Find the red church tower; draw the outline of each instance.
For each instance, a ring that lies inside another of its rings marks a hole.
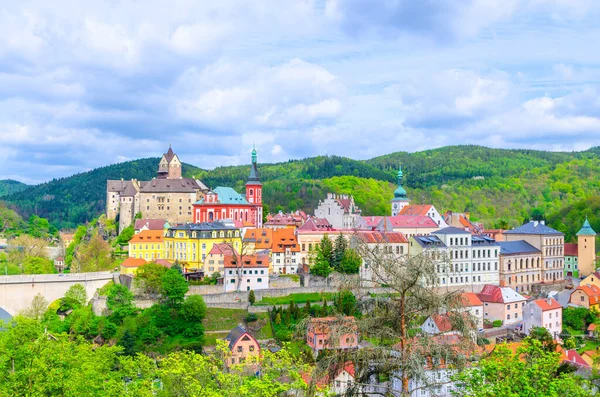
[[[246,192],[246,199],[251,206],[251,218],[255,221],[253,222],[259,229],[263,224],[262,197],[262,182],[261,184],[257,164],[257,153],[255,147],[253,147],[252,154],[252,161],[250,173],[247,183],[245,184]]]

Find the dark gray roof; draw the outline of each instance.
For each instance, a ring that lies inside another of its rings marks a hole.
[[[126,186],[124,190],[121,194],[121,196],[126,197],[134,197],[138,192],[138,190],[132,181],[128,181]]]
[[[462,229],[455,227],[451,226],[436,231],[431,233],[434,234],[465,234],[467,235],[472,234]]]
[[[471,241],[473,246],[498,246],[498,243],[492,238],[488,236],[484,235],[473,235]]]
[[[545,225],[540,222],[531,221],[517,228],[510,230],[504,232],[504,234],[523,234],[546,235],[550,235],[563,236],[564,234],[552,228]]]
[[[159,179],[155,178],[147,183],[141,190],[141,192],[146,193],[165,193],[169,192],[184,193],[192,193],[202,189],[195,180],[190,178],[172,179]]]
[[[253,162],[251,166],[250,174],[246,184],[261,185],[260,180],[259,171],[258,173],[257,163]]]
[[[238,326],[231,330],[227,337],[225,338],[229,343],[229,349],[231,350],[234,346],[237,341],[245,334],[248,332],[243,328],[244,327],[238,325]],[[248,333],[248,334],[251,338],[253,336]]]
[[[129,181],[119,180],[107,180],[107,190],[110,192],[115,192],[122,193],[125,189]]]
[[[431,235],[429,236],[413,236],[414,239],[421,247],[426,248],[446,248],[446,246],[437,236],[433,236]]]
[[[540,250],[523,240],[518,241],[502,242],[498,242],[501,248],[500,252],[501,255],[524,254],[529,254],[540,253]]]
[[[237,228],[233,226],[228,226],[223,223],[224,222],[218,221],[213,222],[191,223],[187,223],[179,225],[171,226],[168,230],[176,230],[197,231],[201,231],[224,230],[237,230]]]

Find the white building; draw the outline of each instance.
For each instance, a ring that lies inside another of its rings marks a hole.
[[[267,289],[269,288],[269,258],[268,253],[259,253],[252,255],[243,255],[241,264],[238,264],[239,256],[226,256],[224,260],[224,282],[225,292],[244,291]]]
[[[334,229],[353,229],[356,225],[357,218],[361,216],[361,210],[355,205],[353,196],[343,195],[337,195],[329,192],[326,199],[319,202],[319,206],[315,209],[314,213],[315,217],[327,219]]]
[[[559,335],[562,331],[562,307],[554,298],[551,298],[534,300],[526,303],[523,309],[523,329],[526,334],[529,335],[532,329],[538,327],[543,327],[547,329],[554,339],[558,339]]]
[[[438,335],[443,334],[458,333],[452,330],[452,323],[448,313],[443,314],[434,314],[428,317],[425,321],[421,326],[421,330],[425,333],[431,335]]]

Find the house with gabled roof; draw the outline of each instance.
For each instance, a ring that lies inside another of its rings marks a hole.
[[[501,287],[494,285],[485,285],[482,290],[477,296],[484,303],[484,318],[492,321],[501,320],[505,324],[513,324],[521,322],[523,317],[523,308],[527,299],[511,288],[505,287]]]
[[[361,216],[361,211],[355,203],[353,196],[345,195],[339,195],[332,193],[328,193],[326,198],[320,201],[318,206],[314,211],[315,217],[327,219],[335,229],[351,229],[355,228],[357,219]]]
[[[358,348],[359,337],[358,330],[358,326],[355,318],[351,316],[341,317],[329,316],[331,317],[313,318],[309,321],[307,328],[307,344],[313,351],[315,358],[321,350],[345,350]]]
[[[590,309],[600,310],[600,288],[593,284],[580,285],[571,293],[570,302],[572,305],[584,307]]]
[[[226,364],[228,365],[243,364],[246,359],[253,356],[260,356],[260,345],[256,339],[245,328],[239,325],[231,330],[225,339],[228,343],[228,347],[231,353],[231,356],[229,360]]]
[[[397,215],[406,216],[427,216],[431,218],[440,228],[444,228],[449,226],[442,216],[433,205],[429,204],[421,205],[410,204],[405,206],[399,211]]]

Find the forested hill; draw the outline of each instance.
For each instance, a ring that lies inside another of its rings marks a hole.
[[[570,205],[600,194],[600,178],[597,174],[600,164],[598,147],[582,152],[551,152],[527,150],[490,149],[478,146],[452,146],[413,153],[400,152],[362,161],[336,156],[323,156],[274,164],[258,164],[264,186],[264,199],[270,211],[303,209],[310,212],[326,192],[353,194],[364,214],[373,215],[387,214],[395,185],[398,165],[402,164],[404,183],[412,203],[433,203],[440,210],[470,211],[474,218],[484,221],[490,227],[506,224],[516,226],[531,216],[532,211],[549,217]],[[25,217],[33,213],[47,218],[58,227],[72,227],[104,212],[106,179],[149,179],[155,175],[158,159],[144,159],[135,161],[113,165],[32,187],[22,192],[9,195],[6,200],[16,206]],[[221,167],[208,171],[184,164],[184,175],[200,178],[208,187],[231,186],[242,193],[250,165]]]
[[[9,179],[4,180],[0,180],[0,197],[2,197],[14,193],[22,191],[28,188],[29,186],[21,182]]]

